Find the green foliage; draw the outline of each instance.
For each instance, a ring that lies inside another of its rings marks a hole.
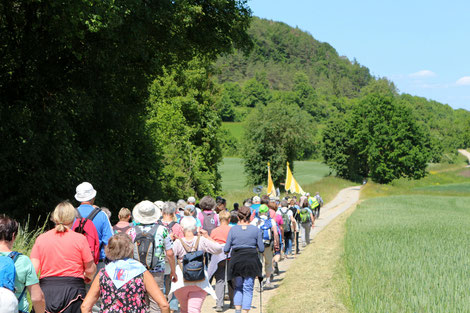
[[[278,102],[274,102],[264,106],[257,107],[247,119],[245,129],[246,129],[243,147],[244,166],[248,184],[252,185],[265,183],[267,176],[267,162],[271,162],[271,172],[274,183],[278,186],[285,178],[287,161],[291,162],[291,168],[293,171],[293,163],[300,151],[309,145],[313,145],[313,130],[311,118],[300,110],[298,106],[294,104],[285,104]]]
[[[157,174],[159,179],[162,183],[163,194],[171,199],[185,198],[188,194],[199,195],[215,195],[220,189],[220,177],[216,168],[222,157],[220,137],[220,128],[221,122],[215,106],[215,98],[216,88],[209,78],[209,72],[200,61],[195,60],[190,63],[188,68],[176,66],[154,81],[150,89],[150,96],[147,125],[154,141],[158,144],[162,162],[162,169]]]
[[[212,60],[221,53],[230,52],[233,46],[246,49],[252,45],[246,32],[250,19],[250,12],[244,0],[214,1],[82,1],[74,0],[62,2],[52,1],[9,0],[0,2],[0,144],[2,148],[0,155],[0,208],[19,218],[29,211],[34,217],[48,211],[59,201],[72,197],[76,185],[82,181],[90,181],[98,191],[97,203],[111,207],[130,206],[144,198],[155,199],[163,195],[157,176],[162,166],[159,159],[161,155],[145,127],[145,113],[150,83],[166,66],[185,63],[197,56]],[[194,179],[206,181],[213,178],[219,152],[216,148],[211,154],[206,152],[216,140],[200,143],[197,138],[207,138],[216,134],[198,136],[203,131],[198,126],[196,131],[190,131],[191,141],[206,148],[196,159],[211,165],[206,170],[203,165],[196,167],[203,172]],[[206,183],[191,182],[192,186],[202,186]],[[216,181],[211,190],[218,189]],[[190,127],[198,123],[191,120]]]
[[[332,121],[325,130],[323,142],[324,146],[323,154],[326,164],[336,170],[339,175],[357,180],[363,177],[371,177],[375,182],[386,183],[401,177],[407,177],[417,179],[425,176],[427,163],[430,157],[430,138],[416,122],[410,109],[402,105],[395,100],[392,93],[385,92],[385,94],[373,93],[366,96],[353,108],[352,112],[343,118]]]

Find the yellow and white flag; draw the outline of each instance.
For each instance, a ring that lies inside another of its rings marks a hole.
[[[291,171],[289,167],[289,162],[287,162],[287,170],[285,186],[285,190],[290,192],[299,194],[304,195],[305,193],[301,187],[297,182],[293,176]]]
[[[276,192],[271,176],[270,168],[270,164],[268,161],[268,180],[267,195],[270,196],[274,197],[276,196]]]

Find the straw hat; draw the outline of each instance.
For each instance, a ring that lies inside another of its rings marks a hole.
[[[152,224],[157,222],[161,215],[161,211],[155,204],[150,201],[146,200],[144,200],[136,205],[133,209],[132,214],[135,221],[136,222],[142,224]]]

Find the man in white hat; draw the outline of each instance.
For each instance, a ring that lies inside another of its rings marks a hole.
[[[137,204],[134,208],[132,213],[134,221],[137,225],[135,227],[136,232],[134,256],[140,259],[138,245],[139,239],[139,235],[142,236],[149,234],[154,237],[154,253],[152,257],[152,268],[148,268],[148,269],[161,289],[164,285],[165,260],[169,263],[171,271],[170,276],[173,282],[177,282],[177,278],[175,270],[175,259],[172,247],[172,243],[170,235],[166,227],[158,224],[157,223],[161,215],[161,210],[153,203],[147,200],[145,200]],[[150,297],[150,313],[157,312],[161,312],[157,303]],[[143,264],[147,266],[149,264]]]
[[[96,228],[98,235],[100,243],[100,255],[99,262],[97,266],[98,271],[105,266],[104,262],[105,258],[105,254],[104,249],[107,244],[109,239],[113,234],[112,228],[110,222],[106,213],[100,210],[92,220],[92,221]],[[77,209],[81,217],[85,218],[91,214],[95,209],[99,209],[94,203],[97,192],[89,182],[83,182],[76,187],[76,191],[75,198],[81,204]]]

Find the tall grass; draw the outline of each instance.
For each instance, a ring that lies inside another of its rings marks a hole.
[[[13,250],[21,253],[25,255],[29,255],[37,237],[45,231],[47,224],[48,219],[49,221],[49,215],[46,220],[41,227],[40,223],[40,219],[36,222],[36,226],[31,227],[31,223],[28,215],[28,218],[24,225],[20,225],[16,239],[13,246]]]

